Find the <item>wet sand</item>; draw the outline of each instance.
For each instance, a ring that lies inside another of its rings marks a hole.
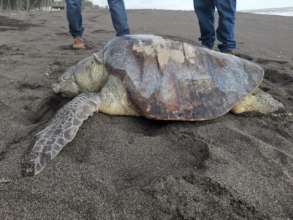
[[[85,12],[86,40],[88,50],[76,51],[70,49],[71,38],[67,32],[67,24],[64,12],[0,13],[0,219],[173,219],[293,219],[293,116],[287,113],[267,116],[251,114],[237,116],[230,114],[213,121],[195,123],[157,122],[141,118],[121,117],[113,117],[98,113],[84,123],[77,136],[46,168],[41,174],[32,178],[21,178],[21,160],[33,144],[34,136],[66,101],[53,95],[50,86],[68,67],[102,47],[114,35],[108,11],[88,8]],[[237,38],[239,43],[238,55],[258,63],[265,69],[265,79],[261,87],[283,103],[288,113],[293,113],[293,17],[286,17],[245,14],[238,14]],[[128,12],[132,33],[151,33],[182,40],[196,44],[199,32],[193,12],[169,11],[134,10]]]

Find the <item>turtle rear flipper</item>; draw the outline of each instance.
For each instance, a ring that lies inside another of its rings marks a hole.
[[[75,98],[58,111],[54,118],[51,121],[48,126],[41,131],[37,135],[36,141],[31,151],[24,161],[22,169],[22,176],[31,176],[36,175],[42,171],[49,161],[56,157],[59,152],[61,151],[64,146],[73,140],[84,121],[95,112],[99,110],[98,109],[100,104],[100,99],[98,94],[94,93],[83,93]]]
[[[248,95],[234,106],[231,111],[232,113],[237,114],[249,112],[254,112],[263,114],[267,114],[284,110],[285,108],[283,104],[277,100],[273,98],[270,94],[265,92],[260,89],[256,89],[254,92]]]

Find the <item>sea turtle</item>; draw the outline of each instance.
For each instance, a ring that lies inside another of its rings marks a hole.
[[[183,42],[152,35],[128,35],[115,38],[105,45],[103,49],[82,60],[76,65],[68,69],[61,77],[58,83],[53,85],[54,91],[68,97],[76,97],[59,110],[48,126],[38,133],[36,141],[23,168],[23,175],[34,175],[40,173],[49,161],[53,159],[67,143],[72,141],[83,122],[95,112],[102,112],[113,115],[143,116],[150,119],[165,120],[198,121],[215,119],[225,114],[231,110],[236,113],[251,111],[266,113],[274,111],[283,106],[266,93],[257,89],[263,79],[264,71],[259,65],[232,55],[224,54]]]

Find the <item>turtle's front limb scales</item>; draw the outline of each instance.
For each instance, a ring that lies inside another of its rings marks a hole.
[[[44,169],[48,162],[55,158],[57,154],[61,151],[64,146],[73,140],[84,121],[94,114],[93,113],[98,111],[100,104],[100,95],[96,93],[82,93],[64,106],[57,113],[54,117],[49,123],[48,126],[41,131],[36,135],[36,141],[31,151],[25,160],[22,168],[22,172],[23,176],[31,176],[36,175]]]
[[[31,176],[36,175],[42,171],[50,160],[56,157],[58,153],[62,150],[64,146],[73,140],[82,124],[82,123],[96,112],[100,111],[112,115],[137,116],[139,115],[129,99],[128,98],[127,92],[121,81],[117,77],[110,76],[107,82],[100,93],[83,93],[73,99],[57,112],[53,119],[49,122],[48,126],[38,133],[37,136],[36,141],[31,151],[26,159],[24,160],[22,172],[23,176]]]

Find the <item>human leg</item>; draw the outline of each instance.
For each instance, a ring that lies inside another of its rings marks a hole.
[[[117,36],[121,36],[130,33],[128,25],[128,21],[127,14],[123,0],[108,0],[108,3],[110,10],[112,21]]]
[[[213,48],[213,46],[215,39],[214,21],[214,17],[215,9],[214,0],[194,0],[194,8],[196,15],[197,15],[200,28],[201,36],[199,39],[202,43],[202,45],[209,48]]]
[[[236,0],[216,0],[215,4],[217,8],[219,16],[219,25],[217,29],[217,39],[222,43],[218,46],[220,50],[220,51],[224,52],[231,51],[236,48],[235,31],[236,8]]]
[[[71,34],[74,38],[83,36],[82,35],[84,30],[82,23],[81,4],[81,0],[66,0],[67,13],[67,17],[69,24],[69,29]]]

